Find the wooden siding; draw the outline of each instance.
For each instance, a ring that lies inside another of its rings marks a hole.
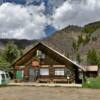
[[[42,67],[47,68],[48,66],[50,74],[51,75],[43,76],[39,75],[37,81],[44,80],[55,82],[57,81],[58,82],[62,81],[67,82],[74,82],[78,83],[79,79],[79,73],[78,66],[75,65],[71,62],[60,55],[51,50],[47,47],[40,44],[39,44],[28,52],[25,54],[27,55],[25,55],[15,62],[14,66],[19,66],[20,69],[20,66],[25,66],[24,70],[23,68],[24,72],[24,78],[26,82],[26,80],[29,81],[29,68],[32,67],[35,69],[40,69]],[[67,79],[67,76],[63,75],[65,76],[59,76],[61,75],[57,76],[53,74],[55,74],[55,68],[67,68],[71,71],[72,75],[70,77],[71,80]],[[41,59],[39,60],[40,66],[32,66],[32,62],[36,56],[36,52],[37,50],[41,50],[45,55],[45,59],[41,60]]]

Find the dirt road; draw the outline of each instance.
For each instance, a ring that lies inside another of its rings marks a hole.
[[[100,90],[98,89],[89,89],[75,88],[71,88],[55,87],[56,88],[52,87],[21,87],[15,86],[17,87],[1,87],[0,90],[0,100],[100,100]]]

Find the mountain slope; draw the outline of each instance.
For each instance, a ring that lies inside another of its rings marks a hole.
[[[32,45],[35,41],[31,40],[27,40],[21,39],[23,40],[13,39],[0,39],[0,49],[3,49],[8,42],[11,41],[15,43],[20,49],[25,49],[28,45]]]
[[[96,27],[95,29],[95,25],[99,26],[100,22],[95,22],[84,26],[85,27],[82,27],[71,25],[63,29],[58,31],[47,38],[46,38],[42,40],[38,40],[43,42],[44,42],[44,43],[58,51],[63,54],[70,58],[70,59],[75,60],[76,60],[75,58],[77,53],[75,53],[73,46],[73,42],[77,41],[79,37],[80,36],[82,35],[83,36],[87,35],[88,35],[88,38],[89,36],[89,40],[85,45],[81,44],[79,47],[78,51],[77,51],[80,55],[83,60],[85,59],[86,61],[86,56],[88,51],[92,48],[95,48],[98,53],[100,52],[100,27]],[[17,40],[13,39],[0,39],[0,49],[3,49],[8,41],[13,41],[20,49],[24,49],[24,53],[28,51],[29,49],[33,47],[34,43],[38,42],[34,40],[19,40],[15,39]],[[91,28],[94,28],[92,34],[90,35],[87,34],[90,34],[85,32],[86,31],[83,31],[87,26],[91,31]]]
[[[100,21],[98,21],[96,22],[90,23],[84,26],[83,28],[83,32],[88,33],[92,33],[96,31],[96,30],[100,28]]]
[[[81,34],[83,34],[81,30],[82,30],[82,28],[77,26],[69,26],[57,32],[50,37],[46,38],[48,39],[43,40],[43,42],[49,45],[58,51],[62,53],[67,56],[70,56],[70,58],[73,54],[73,46],[72,48],[73,41],[77,39],[77,37]]]

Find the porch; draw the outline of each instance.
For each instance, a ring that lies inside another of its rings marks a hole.
[[[73,84],[75,83],[71,84],[65,84],[55,83],[57,84],[53,83],[48,84],[50,83],[41,83],[27,82],[28,83],[24,82],[20,83],[10,82],[9,84],[8,82],[8,86],[32,86],[36,87],[34,86],[39,87],[66,87],[70,88],[68,87],[75,88],[81,88],[82,86],[82,84]]]
[[[76,68],[72,69],[68,68],[66,65],[51,65],[53,66],[49,65],[42,65],[39,67],[29,67],[21,70],[17,70],[18,73],[19,71],[19,75],[17,76],[16,77],[16,82],[28,82],[43,83],[64,83],[62,84],[66,83],[68,84],[77,83],[81,83],[82,81],[82,75],[80,75],[78,69]],[[21,73],[23,74],[20,74]]]

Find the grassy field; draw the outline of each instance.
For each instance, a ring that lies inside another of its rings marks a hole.
[[[87,79],[86,83],[83,83],[83,87],[88,88],[97,88],[98,89],[99,88],[100,90],[100,77],[95,77],[97,78],[87,78]]]
[[[56,87],[27,87],[23,86],[25,87],[19,86],[21,87],[15,86],[17,87],[1,87],[0,90],[0,100],[100,100],[100,90],[98,89],[92,89],[76,88],[72,88]]]

